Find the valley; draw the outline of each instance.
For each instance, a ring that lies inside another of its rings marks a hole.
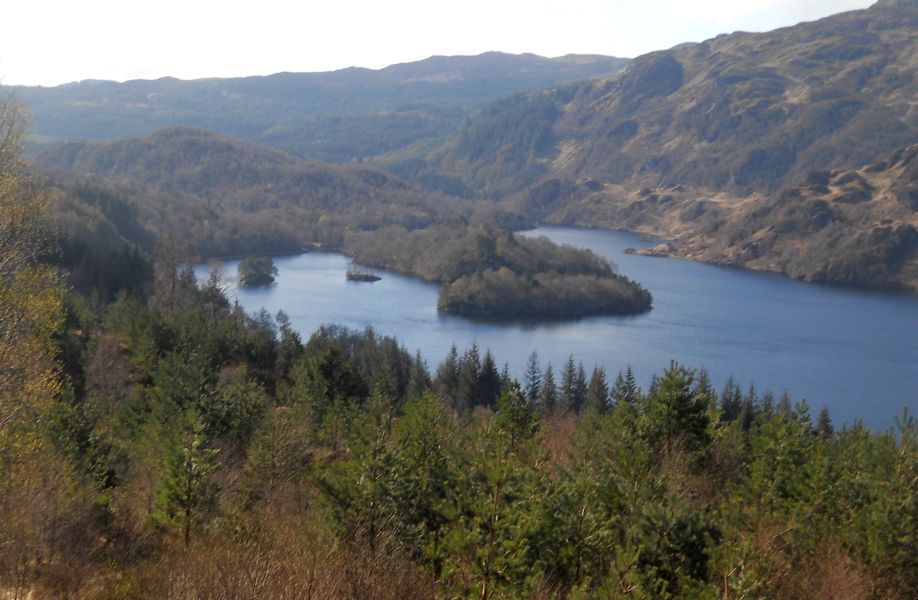
[[[19,3],[9,13],[0,64],[31,84],[105,74],[118,80],[0,88],[0,599],[171,600],[633,599],[678,600],[821,598],[912,600],[918,596],[918,134],[918,2],[914,0],[725,3],[718,1],[467,3],[460,7],[394,0],[389,3],[159,3],[153,8],[88,0],[78,6]],[[245,76],[280,69],[394,62],[407,55],[430,58],[382,67]],[[135,79],[174,72],[237,77]],[[482,49],[537,49],[551,57]]]

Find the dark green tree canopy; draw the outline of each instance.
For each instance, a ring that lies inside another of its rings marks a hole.
[[[267,286],[274,282],[278,274],[278,270],[270,257],[259,257],[247,256],[239,263],[237,272],[238,276],[239,285],[243,287],[252,287]]]

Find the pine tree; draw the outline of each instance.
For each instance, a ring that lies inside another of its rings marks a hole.
[[[769,415],[773,413],[774,409],[774,397],[773,393],[768,389],[763,395],[761,409],[761,413],[764,415]]]
[[[790,396],[786,389],[782,394],[775,408],[775,412],[786,415],[791,413],[792,403]]]
[[[628,397],[632,403],[637,402],[641,395],[641,391],[637,383],[631,366],[629,365],[626,369],[625,377],[626,389]]]
[[[757,393],[754,384],[750,384],[749,389],[745,397],[741,401],[738,413],[736,417],[743,431],[748,431],[752,425],[755,419],[757,411],[756,407],[758,402]]]
[[[169,449],[166,459],[166,468],[160,480],[160,487],[156,497],[157,517],[160,522],[167,525],[175,525],[181,529],[185,547],[190,545],[192,529],[206,520],[216,506],[218,488],[212,481],[212,477],[217,468],[216,456],[218,451],[206,448],[204,433],[205,426],[202,419],[196,413],[188,413],[180,441]]]
[[[727,378],[720,396],[720,410],[722,414],[721,419],[724,421],[733,421],[737,419],[741,411],[743,396],[740,388],[731,375]]]
[[[549,363],[545,370],[540,392],[540,397],[539,404],[544,414],[552,414],[558,411],[559,407],[559,396],[558,389],[555,382],[551,363]]]
[[[303,356],[304,350],[300,334],[285,324],[281,324],[281,336],[280,341],[277,347],[275,365],[275,370],[278,376],[285,379],[288,377],[293,366]]]
[[[673,443],[678,439],[685,450],[696,451],[705,448],[710,440],[708,431],[709,419],[708,415],[710,396],[697,396],[692,393],[694,372],[673,361],[653,390],[645,399],[645,409],[642,418],[641,428],[647,441],[654,447],[665,449],[667,455],[673,448]]]
[[[449,434],[451,419],[448,411],[441,401],[428,392],[417,398],[410,399],[404,409],[404,416],[396,422],[394,431],[398,450],[396,454],[391,485],[401,527],[397,527],[412,554],[425,557],[434,562],[442,561],[445,550],[439,541],[449,520],[450,498],[455,494],[457,473],[452,467]]]
[[[701,368],[698,373],[693,392],[697,395],[711,395],[716,393],[710,380],[709,374],[707,370],[703,368]]]
[[[609,387],[606,378],[605,369],[595,366],[590,378],[585,406],[586,410],[598,413],[605,413],[609,408]]]

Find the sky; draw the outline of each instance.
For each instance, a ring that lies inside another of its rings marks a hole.
[[[431,0],[245,0],[157,0],[149,3],[129,0],[23,0],[5,4],[0,23],[0,85],[53,85],[86,79],[123,80],[172,76],[185,79],[269,74],[284,71],[326,71],[352,66],[374,68],[441,55],[477,54],[493,50],[516,53],[531,52],[545,56],[584,53],[630,57],[735,31],[764,31],[871,5],[874,0],[470,0],[448,3]]]

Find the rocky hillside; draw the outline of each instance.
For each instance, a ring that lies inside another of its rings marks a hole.
[[[762,34],[738,33],[639,57],[620,76],[516,96],[487,107],[441,148],[422,159],[393,164],[393,170],[426,183],[448,182],[450,189],[510,201],[532,215],[553,221],[629,228],[661,234],[673,240],[673,252],[706,260],[777,270],[812,280],[918,287],[910,269],[897,267],[915,253],[915,207],[907,191],[914,182],[914,168],[909,166],[918,131],[918,2],[881,2],[872,7]],[[830,261],[826,251],[842,237],[846,242],[840,257]],[[833,172],[823,189],[811,186]],[[769,230],[765,240],[743,237]]]
[[[918,292],[918,144],[893,153],[888,159],[861,168],[811,172],[803,184],[784,189],[772,200],[760,203],[748,203],[723,226],[695,232],[683,239],[678,254],[712,262],[780,272],[813,281],[904,287]]]

